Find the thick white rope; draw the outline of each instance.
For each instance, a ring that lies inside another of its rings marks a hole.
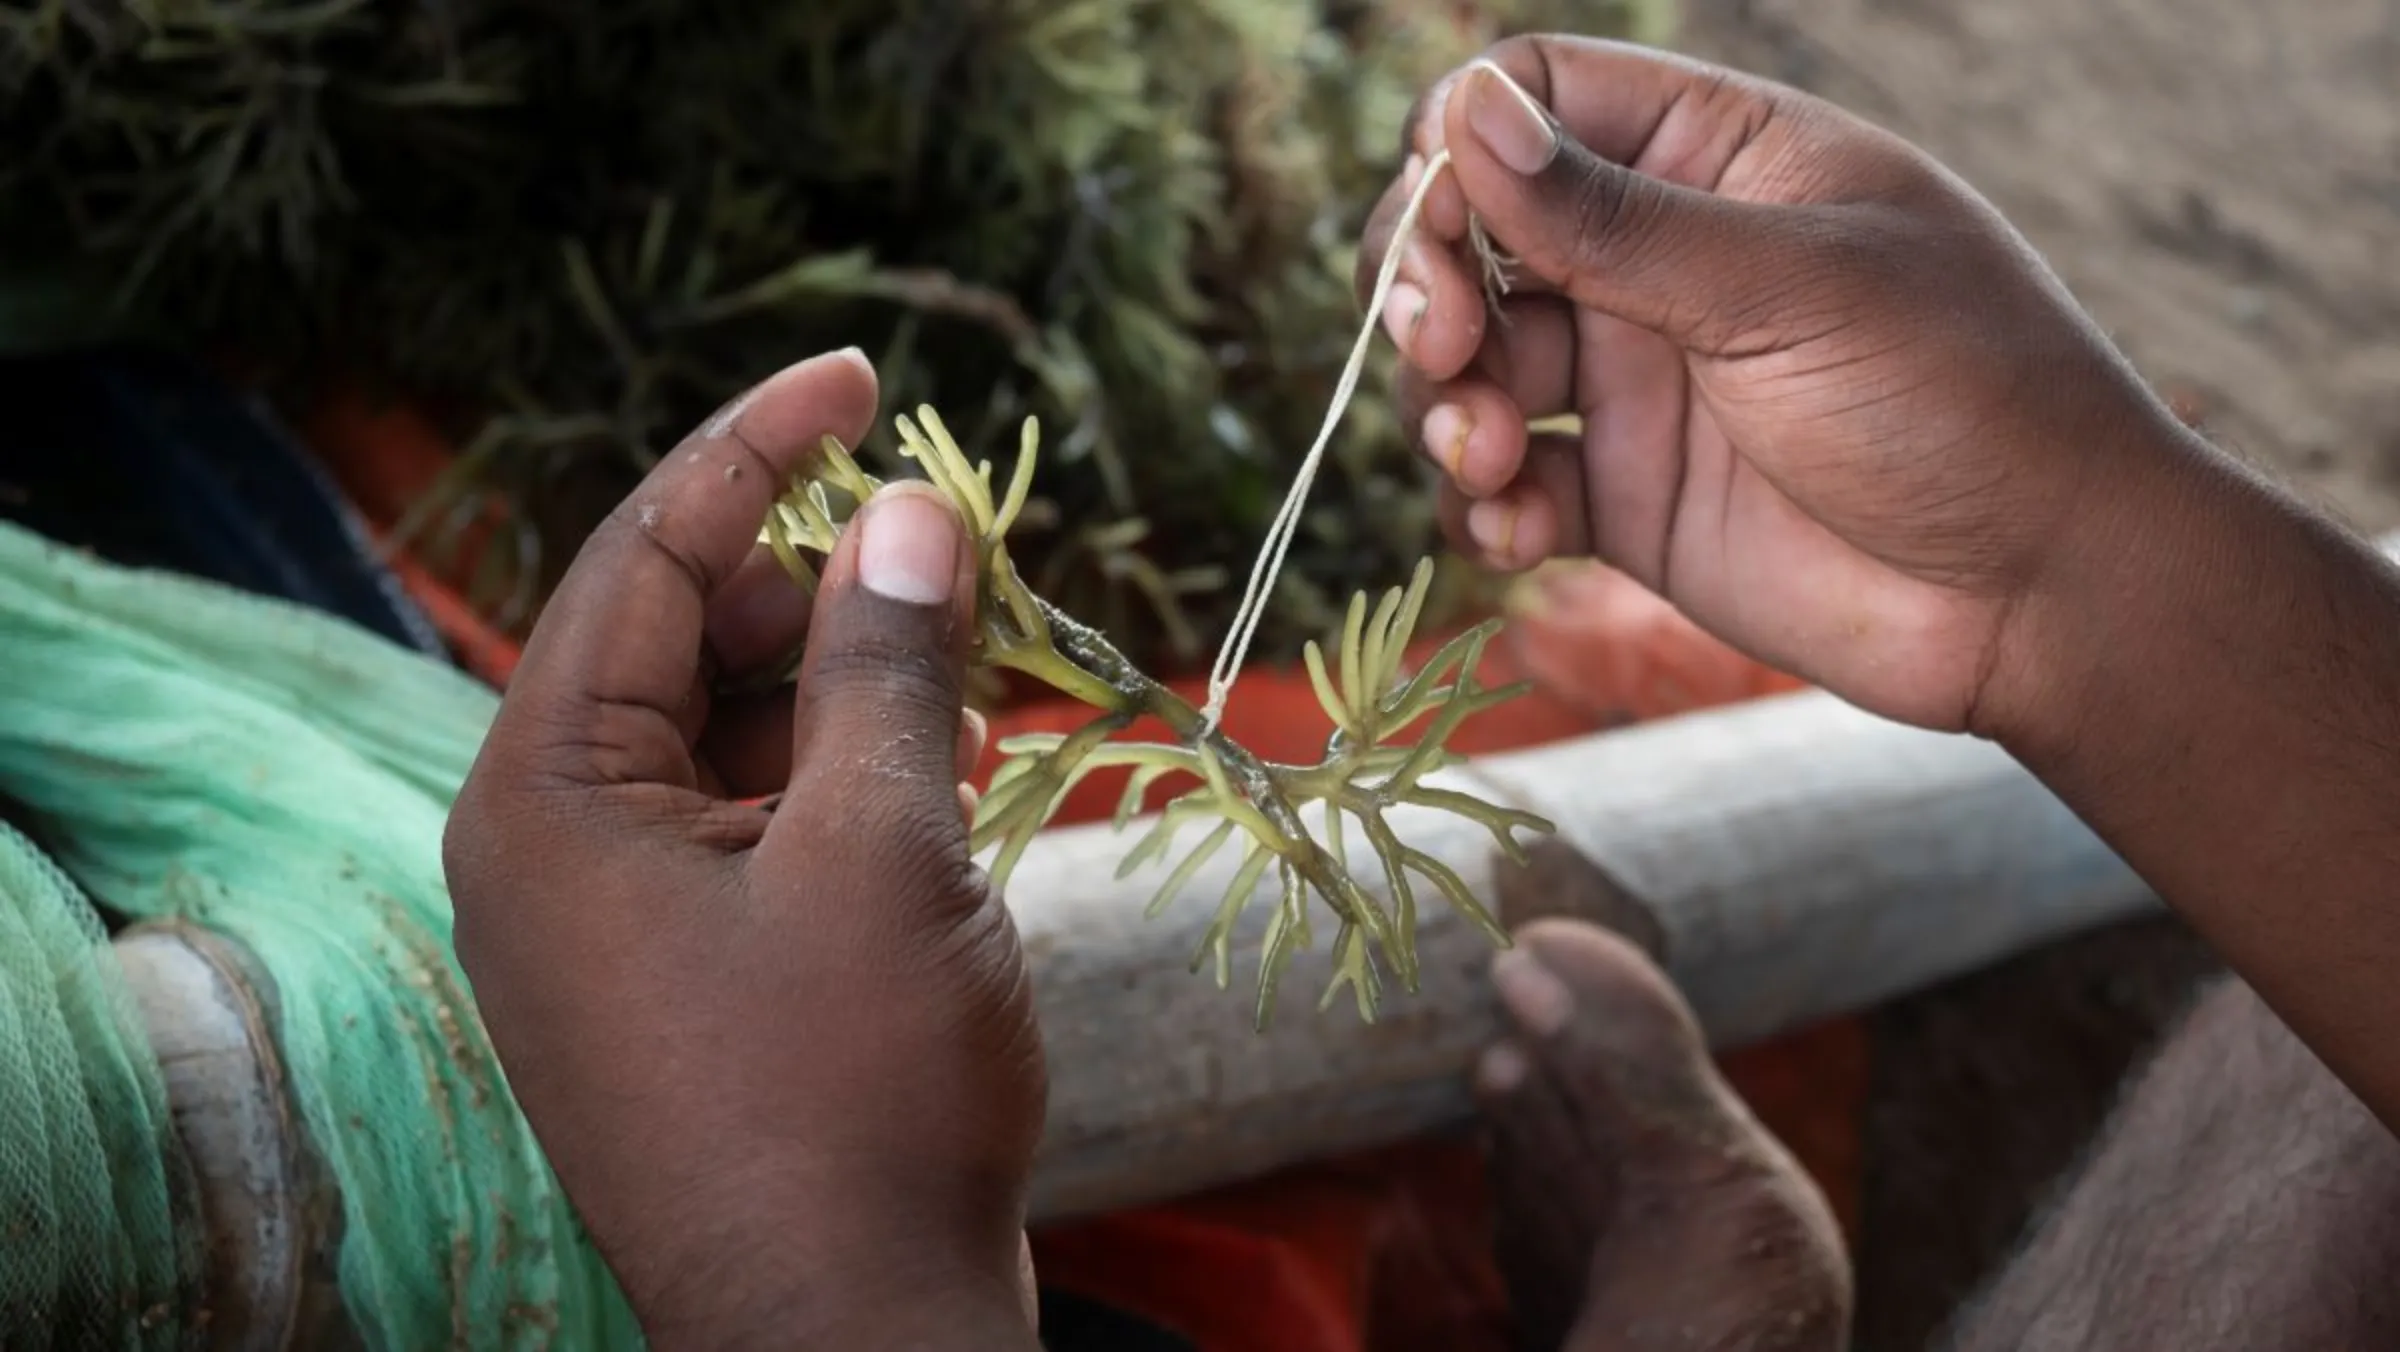
[[[1315,442],[1301,464],[1254,563],[1244,597],[1209,676],[1208,700],[1202,714],[1204,730],[1212,732],[1216,729],[1302,517],[1306,501],[1330,441],[1354,397],[1375,334],[1380,325],[1404,255],[1435,179],[1451,162],[1446,149],[1432,156],[1393,230],[1362,325]]]

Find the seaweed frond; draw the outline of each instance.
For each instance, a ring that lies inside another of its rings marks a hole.
[[[1265,1026],[1283,973],[1314,941],[1312,894],[1333,919],[1334,977],[1318,1006],[1324,1009],[1348,986],[1363,1019],[1374,1018],[1386,969],[1411,993],[1418,988],[1418,888],[1426,884],[1500,946],[1507,935],[1455,870],[1404,840],[1386,815],[1402,805],[1450,812],[1486,827],[1507,856],[1525,858],[1518,832],[1550,832],[1543,818],[1425,782],[1456,759],[1445,744],[1465,720],[1523,692],[1523,686],[1487,688],[1473,674],[1500,621],[1489,621],[1454,637],[1413,673],[1404,660],[1434,577],[1432,560],[1421,561],[1407,586],[1352,598],[1333,658],[1313,641],[1304,650],[1308,674],[1333,727],[1322,759],[1308,766],[1268,762],[1206,723],[1198,709],[1134,665],[1101,634],[1066,615],[1026,587],[1009,556],[1005,538],[1028,501],[1038,450],[1038,425],[1025,420],[1016,464],[998,494],[990,462],[971,462],[930,407],[895,420],[903,453],[953,502],[975,543],[979,579],[974,662],[1027,674],[1094,708],[1092,720],[1070,734],[1017,737],[1001,744],[1006,760],[981,800],[971,832],[971,848],[995,851],[989,871],[1000,885],[1075,784],[1104,767],[1130,770],[1115,820],[1121,829],[1139,812],[1151,787],[1177,775],[1196,782],[1171,800],[1121,862],[1120,877],[1171,857],[1178,835],[1197,824],[1206,828],[1197,845],[1176,859],[1151,902],[1152,915],[1167,907],[1229,844],[1240,851],[1233,875],[1191,964],[1229,985],[1234,932],[1245,909],[1272,869],[1277,895],[1263,941],[1255,1019]],[[761,537],[800,585],[814,586],[816,575],[806,556],[831,551],[846,515],[880,486],[838,442],[827,439],[818,462],[777,500]],[[1347,834],[1354,821],[1382,876],[1389,907],[1356,881]],[[1142,717],[1165,724],[1173,743],[1111,740]]]

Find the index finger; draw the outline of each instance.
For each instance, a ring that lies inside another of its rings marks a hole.
[[[1446,109],[1452,92],[1476,65],[1494,65],[1551,112],[1572,137],[1602,159],[1672,183],[1713,191],[1730,157],[1771,112],[1796,100],[1792,91],[1690,58],[1625,42],[1560,35],[1510,37],[1434,82],[1410,109],[1403,145],[1417,163],[1431,163],[1446,147]],[[1426,304],[1416,318],[1399,322],[1392,333],[1413,366],[1432,379],[1447,380],[1462,372],[1482,341],[1486,316],[1480,266],[1467,254],[1468,204],[1457,175],[1447,173],[1429,191],[1407,274],[1416,275]],[[1377,205],[1364,231],[1355,282],[1363,299],[1388,247],[1409,186],[1404,174]],[[1539,278],[1518,276],[1515,284],[1542,287]]]
[[[1680,103],[1710,104],[1707,95],[1726,90],[1754,92],[1758,89],[1729,71],[1641,45],[1562,35],[1532,35],[1507,38],[1436,80],[1413,103],[1404,122],[1402,149],[1414,166],[1433,164],[1446,146],[1446,108],[1453,89],[1478,63],[1495,65],[1550,110],[1569,132],[1601,158],[1635,168]],[[1392,332],[1414,365],[1438,381],[1462,371],[1480,339],[1484,297],[1480,275],[1460,248],[1468,235],[1468,202],[1455,176],[1445,173],[1428,191],[1413,257],[1403,270],[1426,303],[1422,315]],[[1414,184],[1403,172],[1371,211],[1362,236],[1353,286],[1363,301],[1392,241],[1393,230]]]
[[[1808,101],[1796,91],[1707,62],[1629,42],[1567,35],[1523,35],[1497,42],[1480,56],[1440,77],[1411,107],[1403,134],[1403,150],[1429,162],[1447,146],[1447,102],[1466,74],[1480,64],[1494,65],[1550,112],[1569,135],[1600,158],[1665,181],[1713,190],[1730,154],[1774,111]],[[1436,238],[1454,245],[1467,234],[1468,204],[1457,179],[1447,176],[1426,202],[1425,222]]]
[[[597,782],[674,780],[688,759],[679,713],[697,686],[708,602],[749,555],[775,496],[814,460],[826,435],[855,446],[875,415],[878,392],[874,370],[855,349],[805,360],[770,377],[683,440],[599,527],[575,559],[545,610],[510,686],[491,739],[567,778]]]
[[[1428,216],[1420,215],[1404,254],[1381,322],[1407,362],[1436,379],[1451,379],[1471,360],[1484,334],[1485,304],[1479,280],[1428,225]],[[1362,306],[1370,300],[1408,203],[1427,169],[1423,159],[1412,158],[1371,214],[1363,232],[1353,283]],[[1446,173],[1429,190],[1430,195],[1458,191]]]
[[[1449,94],[1476,63],[1492,63],[1548,110],[1569,134],[1600,158],[1687,186],[1707,188],[1714,185],[1677,172],[1678,164],[1645,162],[1665,131],[1673,130],[1678,145],[1711,141],[1710,127],[1683,123],[1721,121],[1732,128],[1791,95],[1782,87],[1689,57],[1621,41],[1562,35],[1529,35],[1506,39],[1438,81],[1413,110],[1408,134],[1413,150],[1429,159],[1445,145],[1445,112]],[[1701,176],[1714,179],[1713,167]]]

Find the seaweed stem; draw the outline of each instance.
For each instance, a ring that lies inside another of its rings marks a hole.
[[[1322,760],[1312,766],[1269,763],[1214,726],[1201,709],[1141,670],[1102,634],[1035,595],[1017,574],[1004,539],[1029,497],[1039,430],[1027,419],[1009,483],[996,501],[990,463],[970,464],[934,409],[895,419],[903,451],[952,502],[976,543],[978,575],[974,661],[1026,673],[1095,710],[1093,719],[1072,733],[1012,738],[970,829],[971,849],[997,849],[989,871],[999,887],[1075,783],[1099,768],[1130,767],[1134,773],[1115,815],[1120,829],[1136,815],[1148,790],[1171,774],[1200,781],[1173,799],[1122,861],[1122,874],[1166,858],[1178,831],[1195,820],[1215,819],[1215,827],[1173,866],[1148,909],[1161,912],[1237,832],[1248,840],[1193,961],[1194,971],[1213,962],[1219,985],[1229,982],[1233,931],[1272,866],[1280,890],[1262,936],[1256,1020],[1264,1028],[1283,972],[1313,942],[1308,897],[1313,893],[1337,918],[1332,979],[1318,1008],[1349,986],[1363,1019],[1373,1019],[1381,992],[1378,956],[1411,992],[1418,986],[1416,874],[1501,947],[1508,937],[1454,869],[1402,840],[1385,815],[1401,805],[1447,812],[1486,827],[1509,858],[1525,857],[1517,833],[1553,830],[1541,817],[1421,781],[1455,759],[1444,744],[1466,719],[1522,692],[1522,687],[1484,688],[1472,674],[1500,622],[1489,621],[1453,638],[1412,674],[1401,668],[1433,575],[1430,559],[1371,607],[1365,594],[1351,599],[1332,665],[1314,642],[1303,654],[1309,678],[1333,725]],[[816,575],[803,555],[829,553],[849,512],[881,487],[830,437],[816,463],[776,500],[760,536],[798,584],[813,588]],[[1383,874],[1390,910],[1359,884],[1348,862],[1344,817],[1356,818]],[[1110,739],[1143,718],[1164,726],[1173,742],[1119,742]],[[1303,821],[1303,806],[1325,804],[1322,838]],[[1388,744],[1422,719],[1426,730],[1412,746]]]

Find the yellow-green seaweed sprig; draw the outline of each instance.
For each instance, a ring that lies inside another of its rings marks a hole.
[[[1484,825],[1510,859],[1525,859],[1518,831],[1549,832],[1552,824],[1532,814],[1423,782],[1431,772],[1457,762],[1445,743],[1466,718],[1522,693],[1524,686],[1485,688],[1473,675],[1499,621],[1485,622],[1448,641],[1414,674],[1404,671],[1405,654],[1433,577],[1430,559],[1371,607],[1365,593],[1353,597],[1333,661],[1312,641],[1304,652],[1310,680],[1334,727],[1323,758],[1312,766],[1268,763],[1205,722],[1199,709],[1134,666],[1105,637],[1042,600],[1021,581],[1004,540],[1028,500],[1037,456],[1038,427],[1026,420],[1017,464],[997,497],[990,462],[970,463],[933,409],[896,419],[903,451],[954,504],[975,544],[978,580],[975,663],[1024,672],[1095,709],[1095,718],[1072,734],[1025,735],[1002,742],[1005,760],[979,804],[970,838],[976,852],[998,847],[989,871],[1000,886],[1069,791],[1086,775],[1111,766],[1131,769],[1115,822],[1126,826],[1159,781],[1180,774],[1198,782],[1165,804],[1155,824],[1122,860],[1119,877],[1168,857],[1182,829],[1204,822],[1206,833],[1171,869],[1148,909],[1155,916],[1229,843],[1240,842],[1237,868],[1192,963],[1195,972],[1212,961],[1219,987],[1229,985],[1233,931],[1246,903],[1272,868],[1281,888],[1263,943],[1256,1021],[1265,1027],[1281,975],[1314,938],[1307,896],[1313,892],[1335,916],[1334,973],[1320,1010],[1349,985],[1362,1018],[1373,1019],[1381,991],[1378,956],[1412,993],[1419,987],[1417,882],[1428,883],[1499,946],[1507,935],[1454,869],[1399,837],[1386,814],[1403,804],[1446,811]],[[830,437],[817,463],[776,501],[761,536],[797,582],[813,587],[816,574],[805,555],[829,553],[847,516],[881,485]],[[1390,909],[1357,883],[1347,855],[1344,818],[1355,818],[1384,876]],[[1168,744],[1109,740],[1144,716],[1161,721],[1176,740]],[[1323,831],[1312,834],[1301,814],[1320,808]],[[1412,745],[1392,740],[1421,723],[1424,731]]]

